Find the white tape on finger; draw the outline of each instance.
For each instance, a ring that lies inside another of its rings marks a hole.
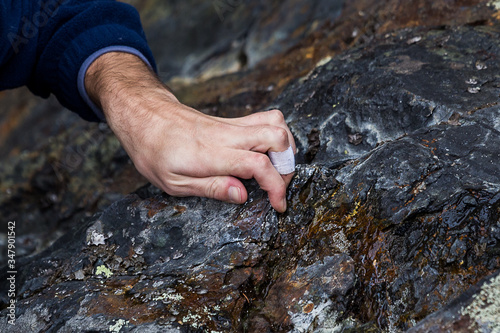
[[[268,152],[269,157],[273,165],[280,174],[285,175],[294,172],[295,168],[295,159],[292,147],[290,145],[288,149],[282,152]]]

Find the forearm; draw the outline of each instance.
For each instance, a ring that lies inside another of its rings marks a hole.
[[[170,103],[178,103],[177,98],[169,91],[168,87],[159,80],[154,72],[139,58],[132,54],[120,52],[109,52],[101,56],[90,65],[85,76],[85,87],[88,94],[91,99],[98,107],[102,109],[107,119],[112,120],[121,115],[117,112],[129,112],[130,108],[137,112],[136,116],[143,116],[141,106],[145,102],[149,102],[144,100],[144,93],[148,91],[148,97],[151,92],[156,93],[159,98],[164,99]]]
[[[140,169],[143,159],[139,153],[144,148],[140,145],[146,145],[145,139],[155,140],[151,136],[151,124],[160,122],[167,132],[171,126],[175,126],[174,112],[180,104],[178,100],[141,59],[134,55],[120,52],[110,52],[101,56],[88,68],[85,79],[85,87],[90,98],[103,112],[108,124],[136,165]],[[166,115],[173,116],[169,119],[165,119]]]

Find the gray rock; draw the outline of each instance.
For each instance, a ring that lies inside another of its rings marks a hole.
[[[282,109],[298,143],[298,165],[287,195],[288,211],[278,215],[270,206],[265,193],[252,181],[248,181],[249,201],[239,206],[198,198],[173,198],[147,185],[81,221],[43,253],[17,260],[15,327],[1,321],[0,331],[29,332],[115,331],[124,332],[240,332],[316,332],[445,331],[453,330],[494,332],[499,327],[497,305],[500,235],[499,113],[500,71],[497,56],[500,50],[498,28],[479,23],[455,28],[410,28],[374,37],[370,41],[338,56],[320,61],[315,69],[288,85],[272,105]],[[1,317],[9,315],[7,288],[0,287]],[[0,279],[8,281],[5,267]]]

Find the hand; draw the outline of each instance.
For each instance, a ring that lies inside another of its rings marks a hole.
[[[238,178],[247,179],[255,178],[261,188],[268,193],[271,204],[277,211],[284,212],[286,208],[285,192],[293,174],[280,176],[265,153],[269,151],[284,151],[291,145],[296,152],[294,139],[280,111],[276,110],[252,114],[246,117],[229,119],[208,116],[180,103],[165,87],[139,58],[131,54],[112,52],[100,56],[88,69],[85,81],[87,91],[95,103],[101,107],[110,126],[131,158],[139,172],[156,186],[173,196],[202,196],[239,204],[244,203],[247,199],[247,190]]]

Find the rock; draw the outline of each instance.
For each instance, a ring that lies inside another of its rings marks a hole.
[[[248,181],[249,201],[240,206],[199,198],[173,198],[148,185],[127,196],[118,193],[110,206],[97,208],[92,216],[70,215],[74,226],[43,253],[17,258],[16,291],[16,327],[0,321],[0,332],[58,331],[173,332],[330,332],[431,331],[494,332],[499,326],[495,299],[498,289],[500,234],[499,114],[500,70],[497,57],[500,52],[499,27],[477,17],[493,17],[492,8],[472,1],[465,14],[448,17],[449,10],[443,12],[450,26],[432,26],[433,19],[425,9],[417,14],[429,18],[429,27],[413,27],[400,17],[417,13],[399,13],[398,19],[373,29],[384,34],[356,33],[358,45],[343,53],[297,64],[303,66],[274,87],[263,100],[273,99],[267,106],[282,109],[298,144],[297,169],[288,192],[288,211],[278,215],[270,206],[265,193],[252,181]],[[351,14],[365,18],[368,27],[381,17],[370,14],[368,2],[356,2],[346,7],[335,29],[327,25],[325,30],[344,29]],[[37,175],[27,179],[43,192],[57,184],[40,154]],[[103,164],[123,171],[123,164],[109,162],[107,152],[120,153],[110,138],[102,148],[93,148],[90,161],[108,158]],[[196,87],[241,83],[245,74],[240,73],[192,85]],[[267,88],[268,79],[251,81],[265,69],[277,66],[273,57],[252,68],[249,81]],[[241,95],[228,92],[229,98],[215,104],[202,93],[198,105],[230,108]],[[9,314],[7,286],[0,286],[1,316]],[[306,38],[283,58],[299,54],[310,41]],[[382,3],[390,10],[399,8],[397,0]],[[396,21],[405,29],[391,31],[388,27]],[[325,31],[325,37],[313,39],[315,43],[331,39]],[[4,267],[0,279],[5,282],[9,276]],[[436,9],[453,5],[437,1]],[[247,96],[256,96],[263,90],[256,88]]]
[[[26,88],[2,93],[2,102],[0,143],[0,208],[4,221],[18,221],[18,254],[23,255],[39,253],[84,217],[88,217],[143,185],[147,182],[136,170],[117,140],[106,125],[88,123],[61,107],[54,98],[44,100],[32,96]],[[173,1],[139,0],[130,2],[140,10],[150,44],[158,63],[160,77],[165,80],[175,76],[183,82],[200,76],[204,80],[217,75],[245,70],[248,62],[255,63],[283,49],[289,47],[326,21],[336,18],[343,1],[310,1],[306,4],[291,0],[285,2],[273,1],[264,3],[221,0],[213,1]],[[234,97],[241,104],[237,112],[233,104],[228,106],[233,116],[249,113],[248,104],[256,100],[252,95]],[[4,231],[0,231],[0,265],[6,262],[6,237]],[[275,15],[287,15],[286,24],[275,24]],[[289,11],[295,5],[304,7],[303,12]],[[327,5],[334,11],[320,10]],[[268,85],[263,90],[265,94],[269,94]],[[210,92],[210,99],[218,93]],[[209,113],[205,104],[201,109]],[[261,98],[263,106],[267,98]],[[274,36],[268,31],[277,31]]]
[[[91,215],[146,183],[145,179],[137,172],[116,138],[105,124],[90,124],[61,107],[54,98],[42,100],[33,96],[24,88],[11,92],[6,92],[2,103],[6,110],[0,112],[2,123],[0,154],[2,161],[0,168],[0,210],[5,221],[19,221],[17,232],[23,237],[18,239],[18,255],[37,254],[48,246],[81,219]],[[325,1],[315,0],[302,5],[305,10],[298,12],[288,10],[301,1],[290,0],[283,4],[277,1],[263,3],[235,1],[173,1],[167,2],[149,0],[145,1],[131,1],[141,12],[147,35],[153,37],[150,44],[157,59],[160,77],[165,80],[177,76],[186,81],[199,76],[204,79],[247,68],[246,62],[255,63],[294,44],[315,27],[337,17],[342,1],[335,1],[327,5],[334,11],[324,11]],[[0,239],[0,264],[5,264],[7,240],[2,231]],[[281,30],[276,29],[275,17],[284,13],[287,15],[286,25],[277,23]],[[247,102],[239,95],[245,113]],[[274,30],[277,35],[272,36],[267,33]],[[283,6],[282,10],[275,11],[276,6]]]
[[[261,2],[257,1],[229,0],[199,1],[201,0],[163,2],[152,0],[135,4],[141,11],[147,34],[156,40],[151,45],[160,69],[160,76],[166,80],[176,76],[184,79],[200,77],[207,79],[218,75],[236,72],[248,68],[252,68],[261,61],[293,46],[299,41],[326,22],[333,21],[339,16],[344,0],[313,0],[306,2],[300,0],[270,1]]]
[[[500,289],[499,280],[499,272],[496,273],[484,279],[472,287],[465,293],[447,305],[442,309],[424,319],[408,331],[409,333],[424,332],[489,332],[495,332],[500,329],[500,325],[498,321],[498,315],[500,312],[498,305],[498,293]]]

